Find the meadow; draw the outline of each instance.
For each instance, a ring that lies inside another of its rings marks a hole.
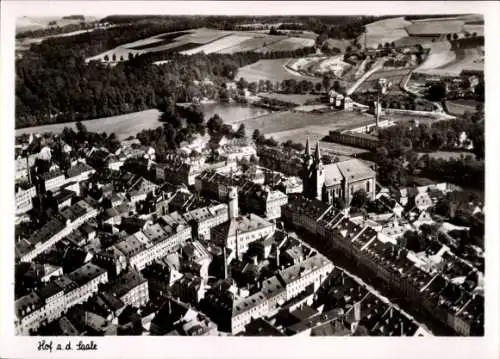
[[[294,60],[288,59],[273,59],[271,60],[260,60],[255,63],[242,67],[237,72],[236,79],[243,77],[246,81],[253,82],[258,82],[259,80],[281,81],[289,79],[294,79],[298,81],[303,80],[307,80],[315,82],[321,81],[321,78],[309,76],[303,76],[298,73],[287,68],[288,63]]]
[[[161,124],[158,120],[160,113],[158,110],[153,109],[144,111],[131,113],[123,115],[96,119],[81,122],[86,126],[89,131],[96,132],[103,132],[110,133],[114,132],[119,140],[124,140],[130,136],[135,136],[136,134],[144,129],[156,128]],[[23,134],[40,133],[51,132],[58,133],[62,132],[65,127],[69,127],[76,130],[76,122],[71,122],[67,123],[62,123],[18,129],[15,132],[16,136]]]

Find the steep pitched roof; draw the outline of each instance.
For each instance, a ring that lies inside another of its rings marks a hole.
[[[325,185],[328,187],[335,185],[337,185],[341,183],[343,178],[342,174],[339,169],[336,163],[332,164],[329,164],[324,166],[325,179]]]
[[[371,177],[375,175],[374,171],[358,159],[349,160],[337,163],[338,168],[344,178],[349,181],[355,181],[365,179]]]

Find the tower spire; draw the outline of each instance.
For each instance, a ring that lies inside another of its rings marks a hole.
[[[306,142],[306,146],[305,153],[308,157],[309,156],[311,155],[311,151],[310,147],[309,138],[307,137]]]
[[[315,157],[317,161],[321,160],[320,152],[319,141],[318,141],[316,145],[315,156]]]

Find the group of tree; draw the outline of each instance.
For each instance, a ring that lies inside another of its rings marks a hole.
[[[252,135],[252,138],[257,145],[260,146],[276,147],[280,145],[278,141],[277,141],[272,137],[266,137],[261,133],[259,129],[255,129]],[[305,147],[302,143],[295,142],[288,140],[281,144],[285,151],[299,151],[299,152],[303,151]]]
[[[154,56],[143,55],[134,57],[123,63],[110,67],[97,61],[85,62],[83,54],[92,55],[93,37],[84,34],[66,38],[62,37],[43,41],[41,45],[35,45],[20,59],[16,61],[16,128],[38,125],[75,121],[110,116],[159,107],[158,100],[169,96],[180,102],[187,102],[198,96],[213,98],[223,97],[225,90],[222,85],[236,76],[238,68],[255,62],[270,55],[254,53],[194,55],[188,56],[172,53],[169,63],[159,66],[151,64]],[[193,80],[201,81],[209,77],[215,86],[194,85]],[[110,39],[99,50],[108,49],[123,40]],[[272,56],[301,56],[299,51],[278,53]],[[141,38],[145,35],[130,35],[130,39]],[[301,88],[310,89],[311,84],[302,84]],[[159,32],[146,27],[145,31],[152,33]]]
[[[382,108],[401,109],[408,110],[427,111],[429,112],[435,110],[435,105],[428,100],[405,94],[393,93],[387,93],[380,101]],[[364,92],[356,92],[352,94],[352,99],[357,102],[370,106],[372,106],[377,99],[377,91],[366,91]]]
[[[377,166],[378,180],[384,185],[398,187],[406,185],[410,176],[417,175],[436,180],[444,181],[471,188],[483,189],[484,183],[484,122],[480,113],[476,115],[458,119],[436,122],[429,126],[425,125],[413,126],[400,124],[396,126],[378,130],[381,146],[375,151],[375,159]],[[427,154],[419,155],[416,151],[430,152],[444,149],[455,150],[462,134],[465,133],[473,145],[472,154],[448,158],[434,158]]]
[[[480,113],[473,115],[468,115],[463,118],[435,122],[429,125],[422,125],[416,126],[401,123],[395,126],[379,129],[379,138],[383,147],[385,147],[391,157],[398,157],[404,154],[404,151],[411,150],[427,152],[429,151],[448,150],[455,150],[460,147],[460,138],[464,132],[466,136],[472,143],[473,147],[472,153],[474,153],[478,159],[484,158],[484,122]]]

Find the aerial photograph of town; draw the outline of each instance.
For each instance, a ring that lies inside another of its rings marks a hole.
[[[93,17],[76,13],[50,17],[18,16],[15,20],[15,184],[14,277],[14,327],[16,336],[278,336],[481,337],[485,336],[485,38],[483,14],[452,14],[447,14],[374,16],[370,15],[264,16],[136,14]]]

